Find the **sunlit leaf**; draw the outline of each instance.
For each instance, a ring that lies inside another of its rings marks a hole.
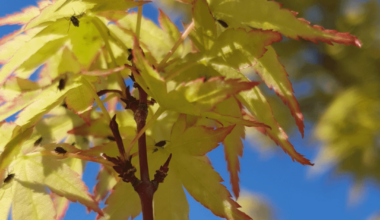
[[[324,28],[316,25],[310,26],[308,21],[296,18],[297,13],[286,9],[281,9],[281,5],[275,1],[259,0],[209,0],[209,6],[215,18],[224,20],[229,26],[236,28],[252,28],[277,31],[287,37],[295,39],[299,39],[299,37],[316,43],[320,41],[330,44],[334,42],[349,45],[354,45],[361,47],[360,41],[354,36],[347,33],[340,33],[334,30],[324,30]]]

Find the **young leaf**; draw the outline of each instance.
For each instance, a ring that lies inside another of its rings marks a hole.
[[[13,25],[15,24],[22,25],[27,23],[32,19],[40,14],[40,11],[52,3],[51,2],[50,0],[43,0],[39,2],[38,3],[39,7],[31,6],[27,8],[22,9],[22,13],[15,13],[11,15],[7,15],[6,17],[0,18],[0,26],[5,25]]]
[[[269,88],[273,89],[278,96],[280,96],[284,103],[287,104],[295,120],[302,137],[304,136],[304,129],[303,116],[299,108],[299,105],[293,93],[294,93],[292,86],[290,82],[287,77],[288,75],[284,67],[279,61],[276,53],[273,47],[269,46],[267,47],[268,51],[264,55],[264,56],[257,60],[257,64],[253,68],[260,76]]]
[[[74,78],[72,83],[68,83],[62,91],[59,91],[57,87],[51,87],[42,92],[36,99],[19,114],[19,118],[16,120],[16,124],[27,127],[36,124],[38,120],[39,120],[48,112],[53,108],[58,105],[62,103],[64,98],[69,91],[78,87],[83,86],[81,80],[81,76]]]
[[[190,102],[183,92],[187,89],[192,90],[192,88],[188,85],[185,89],[179,90],[181,91],[174,90],[167,92],[166,86],[166,82],[162,80],[157,71],[151,67],[147,61],[143,57],[141,50],[135,44],[134,53],[134,61],[139,71],[143,72],[140,76],[135,70],[134,77],[147,94],[154,98],[162,107],[173,110],[183,113],[197,116],[201,116],[213,118],[219,120],[221,119],[235,124],[243,124],[247,126],[267,126],[263,124],[255,121],[246,120],[224,115],[221,115],[214,112],[208,112],[202,111],[202,108]],[[223,100],[231,94],[224,94],[223,99],[217,100],[214,104]],[[224,87],[229,84],[225,83],[223,87],[218,87],[219,91],[224,91]],[[200,97],[206,94],[195,94]],[[250,85],[252,86],[257,84],[255,83]],[[195,100],[200,98],[198,96]],[[203,84],[197,84],[201,86]],[[203,90],[207,92],[207,89]],[[242,89],[247,89],[243,87]]]
[[[28,219],[35,220],[43,219],[54,220],[56,215],[53,203],[44,185],[34,182],[35,177],[33,177],[34,173],[30,172],[27,163],[23,162],[17,163],[16,167],[15,172],[17,176],[17,180],[14,185],[14,193],[12,205],[12,217],[16,220]]]
[[[126,183],[122,181],[119,181],[114,188],[110,195],[106,201],[107,206],[103,210],[105,216],[97,219],[102,220],[110,219],[121,220],[128,219],[131,217],[132,219],[139,215],[141,211],[141,206],[140,199],[138,195],[134,190],[130,183]]]
[[[194,30],[189,35],[192,41],[197,47],[201,51],[203,52],[210,49],[213,45],[217,37],[215,21],[211,13],[206,0],[195,0],[193,3],[193,7],[192,11],[193,17],[195,24]]]
[[[361,47],[360,41],[354,36],[347,33],[340,33],[334,30],[326,30],[318,25],[310,26],[308,21],[296,17],[297,13],[286,9],[281,9],[281,5],[275,1],[259,0],[208,0],[210,9],[216,19],[221,19],[226,22],[231,26],[236,28],[240,27],[245,28],[252,28],[277,31],[289,38],[297,39],[302,38],[316,43],[320,41],[330,44],[334,42],[347,45],[353,45]]]
[[[113,189],[117,182],[116,180],[109,169],[110,168],[102,167],[98,174],[96,179],[98,180],[98,181],[93,190],[95,198],[95,200],[99,202],[105,198],[110,190]]]
[[[98,13],[96,12],[110,11],[114,12],[119,11],[126,11],[131,8],[133,8],[144,5],[145,4],[150,3],[150,1],[141,1],[121,0],[113,0],[111,5],[108,1],[102,0],[83,0],[83,2],[89,3],[94,5],[96,5],[89,10],[92,12]]]
[[[7,143],[4,148],[4,150],[0,155],[0,183],[4,181],[3,180],[5,172],[5,168],[13,161],[15,156],[19,153],[22,146],[23,142],[29,138],[32,133],[33,129],[33,127],[28,128],[17,126],[13,129],[12,137]]]
[[[175,220],[179,219],[184,220],[189,219],[189,205],[186,198],[186,195],[180,181],[173,175],[168,174],[168,175],[165,179],[163,184],[160,184],[159,188],[156,192],[154,196],[154,212],[156,220]],[[157,167],[161,166],[158,164],[152,164],[149,166]]]
[[[152,164],[162,164],[169,155],[172,154],[172,160],[169,167],[169,175],[172,175],[179,180],[176,184],[182,184],[189,193],[198,201],[203,205],[208,208],[216,215],[228,219],[251,219],[239,210],[239,205],[231,199],[231,196],[226,188],[220,184],[221,180],[220,176],[213,169],[204,155],[218,146],[218,145],[232,130],[234,126],[216,129],[208,128],[201,126],[190,127],[185,130],[186,126],[186,115],[181,115],[178,120],[173,126],[172,131],[173,131],[171,139],[177,141],[171,141],[167,147],[160,149],[149,157]],[[185,207],[182,206],[180,216],[187,215]],[[180,197],[175,199],[180,203]],[[180,135],[181,138],[173,136],[174,135]],[[157,190],[166,190],[160,188]],[[162,201],[167,204],[166,200]],[[160,160],[160,163],[156,162]],[[169,194],[172,192],[166,192]],[[160,193],[165,193],[164,191]]]
[[[235,198],[239,197],[240,188],[239,183],[239,174],[240,170],[239,157],[243,157],[243,143],[242,141],[245,137],[245,130],[243,125],[236,125],[229,135],[227,135],[223,142],[224,148],[225,158],[227,162],[227,169],[230,174],[230,181]],[[235,98],[236,97],[232,97],[222,102],[217,105],[215,111],[221,114],[225,115],[229,115],[237,117],[242,117],[241,111],[241,107]],[[223,126],[231,125],[223,121],[222,120]]]
[[[88,193],[88,189],[83,182],[78,174],[73,171],[65,164],[60,163],[53,159],[42,158],[37,156],[20,159],[25,165],[26,172],[30,173],[31,180],[37,184],[41,184],[46,185],[49,189],[55,193],[68,199],[73,202],[77,201],[98,213],[103,214],[98,205],[94,198]]]
[[[250,113],[254,115],[257,120],[263,121],[271,126],[272,129],[262,128],[264,129],[257,129],[261,132],[267,135],[278,145],[283,149],[285,153],[289,154],[293,161],[295,160],[300,163],[304,165],[314,165],[310,161],[296,151],[292,145],[288,140],[288,136],[286,134],[274,118],[273,115],[272,110],[269,104],[258,88],[255,88],[250,91],[241,93],[241,96],[238,96],[239,101],[241,101],[243,105],[247,107]]]
[[[84,85],[76,88],[75,88],[68,92],[65,100],[68,109],[72,110],[77,114],[82,117],[87,124],[90,125],[91,118],[86,117],[83,113],[86,113],[86,111],[91,110],[94,100],[94,96],[93,98],[92,93],[94,92],[90,91],[95,89],[88,86],[86,85],[88,84],[82,84]]]
[[[61,18],[68,18],[69,18],[74,15],[78,15],[85,11],[89,8],[94,5],[89,4],[82,1],[60,0],[58,0],[52,4],[48,6],[43,10],[42,10],[40,14],[29,22],[24,26],[24,30],[27,30],[34,27],[47,22],[53,22],[58,23],[56,22],[58,19],[62,19],[62,22],[66,20]],[[68,23],[68,21],[65,22]],[[76,11],[73,10],[75,9]]]
[[[0,106],[0,120],[2,121],[23,109],[34,101],[35,101],[35,98],[39,96],[41,92],[41,90],[37,90],[35,91],[25,92],[20,94],[20,95],[12,100],[7,101],[7,102]]]
[[[271,107],[264,97],[261,93],[258,87],[255,87],[251,90],[242,92],[236,96],[241,103],[248,108],[249,112],[255,116],[255,118],[249,117],[243,117],[249,120],[259,120],[259,121],[269,125],[269,126],[264,129],[258,129],[263,133],[268,135],[275,143],[281,146],[283,150],[287,153],[294,159],[302,164],[306,164],[311,165],[310,161],[306,159],[300,154],[294,150],[294,148],[289,142],[286,134],[278,124],[272,113]],[[199,77],[199,72],[210,74],[211,76],[220,75],[245,81],[248,81],[247,77],[237,70],[226,65],[209,63],[208,66],[202,63],[198,63],[187,69],[179,76],[174,79],[179,82],[185,80],[190,80],[196,77]],[[209,118],[211,118],[236,124],[242,124],[237,121],[229,120],[218,116],[219,114]],[[203,116],[209,116],[210,112],[202,113]]]
[[[159,10],[159,16],[158,20],[160,24],[160,26],[164,29],[173,45],[178,41],[181,36],[181,34],[178,29],[178,28],[169,18],[160,8]]]
[[[50,195],[53,201],[54,207],[56,211],[56,220],[60,220],[64,218],[67,211],[69,207],[69,200],[64,197],[62,197],[52,192],[51,193]]]
[[[51,53],[57,49],[52,48],[58,48],[64,44],[67,39],[65,31],[61,27],[61,22],[57,22],[50,25],[45,28],[36,35],[18,50],[8,62],[1,68],[0,73],[0,84],[3,84],[6,78],[14,71],[26,61],[30,58],[32,59],[30,62],[41,63],[46,60],[32,55],[38,52],[42,47],[44,51],[49,51],[49,52],[43,55],[45,59],[53,54]],[[50,53],[49,48],[50,46],[52,50]],[[11,46],[11,44],[6,46]],[[38,60],[33,60],[34,59]]]
[[[242,69],[247,67],[252,66],[256,63],[256,59],[262,57],[267,49],[265,47],[275,42],[281,41],[282,39],[281,35],[276,32],[259,30],[252,30],[248,32],[243,29],[228,29],[220,35],[215,43],[211,49],[207,53],[207,55],[213,58],[210,62],[217,64],[227,64],[232,67],[238,69]]]
[[[160,28],[153,22],[145,18],[142,18],[141,22],[140,39],[141,47],[143,47],[145,51],[149,51],[153,56],[158,61],[162,59],[172,48],[174,44],[172,37],[166,32]],[[118,21],[117,22],[117,26],[110,29],[118,36],[121,41],[123,41],[126,46],[130,48],[133,47],[133,39],[135,31],[137,19],[137,13],[131,13],[126,16]],[[176,53],[175,52],[175,56],[180,54]]]
[[[1,189],[0,190],[0,208],[1,206],[0,219],[3,220],[7,220],[8,218],[9,213],[11,205],[12,205],[13,193],[13,192],[12,188],[5,189],[3,188]]]

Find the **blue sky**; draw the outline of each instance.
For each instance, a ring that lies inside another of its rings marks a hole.
[[[380,189],[373,183],[369,182],[365,183],[365,191],[360,202],[354,205],[348,204],[349,191],[353,184],[349,176],[332,177],[331,171],[310,179],[308,173],[308,167],[292,162],[289,156],[283,153],[280,149],[269,157],[264,157],[246,142],[244,156],[241,161],[241,189],[262,195],[268,201],[275,211],[275,219],[286,220],[310,220],[331,219],[358,220],[367,219],[380,210]],[[319,145],[311,141],[312,131],[312,124],[306,122],[305,139],[301,139],[299,134],[290,136],[290,140],[298,151],[310,159],[315,158]],[[225,181],[225,185],[230,189],[228,173],[226,171],[226,163],[224,159],[223,149],[219,147],[209,154],[215,169],[219,172]],[[0,10],[0,17],[17,11],[30,5],[35,5],[35,0],[18,0],[14,1],[3,1]],[[197,202],[190,198],[190,219],[219,219]],[[96,213],[87,214],[85,207],[72,202],[65,219],[95,219]],[[91,191],[94,187],[99,165],[90,162],[84,175],[84,179]],[[158,13],[154,6],[147,5],[144,9],[144,15],[157,22]],[[12,32],[19,26],[1,26],[0,31],[0,37]],[[307,90],[308,84],[297,84],[294,89],[297,96]],[[180,24],[179,19],[175,24]]]

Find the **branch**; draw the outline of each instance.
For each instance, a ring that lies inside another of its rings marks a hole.
[[[119,130],[118,125],[116,121],[116,113],[110,122],[109,126],[114,136],[115,140],[116,141],[120,156],[122,161],[125,162],[127,161],[127,156],[124,147],[123,143]]]
[[[172,155],[173,154],[170,154],[167,160],[164,165],[160,167],[160,169],[156,171],[156,173],[154,177],[154,181],[153,179],[152,182],[158,189],[158,183],[163,183],[163,182],[165,178],[168,174],[167,173],[169,169],[169,165]]]

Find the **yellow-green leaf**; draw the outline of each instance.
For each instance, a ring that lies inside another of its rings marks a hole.
[[[28,219],[35,220],[54,220],[56,215],[52,200],[51,199],[49,194],[44,185],[34,182],[35,177],[33,177],[34,173],[29,172],[29,168],[26,162],[22,161],[23,162],[18,163],[15,170],[17,180],[15,182],[13,186],[15,192],[13,197],[12,210],[12,215],[13,219],[18,220]]]
[[[255,64],[256,58],[260,58],[266,51],[265,47],[275,42],[281,41],[282,39],[281,35],[276,32],[259,30],[255,30],[247,31],[243,29],[238,29],[236,30],[231,28],[224,31],[218,38],[213,46],[210,51],[207,52],[208,56],[214,58],[210,61],[216,64],[227,64],[232,67],[238,69],[242,69]]]
[[[239,197],[240,188],[239,183],[239,176],[240,168],[239,157],[243,157],[243,143],[242,141],[245,137],[245,129],[243,125],[235,125],[234,129],[227,135],[223,142],[224,148],[225,158],[227,162],[227,169],[230,174],[230,181],[235,198]],[[223,115],[229,115],[237,117],[242,117],[241,108],[235,97],[232,97],[220,103],[216,106],[215,111]],[[220,122],[223,123],[223,126],[227,126],[231,124],[223,121]]]
[[[354,36],[347,33],[342,33],[332,30],[326,30],[318,25],[311,26],[308,21],[296,17],[297,13],[286,9],[282,9],[280,4],[274,1],[260,0],[208,0],[211,11],[216,19],[220,19],[227,23],[231,27],[237,28],[241,27],[247,29],[253,28],[267,30],[272,30],[277,31],[289,38],[297,39],[302,38],[316,43],[320,41],[330,44],[334,42],[349,45],[354,45],[361,47],[360,41]]]
[[[77,201],[98,213],[102,213],[97,203],[92,196],[88,193],[88,189],[77,173],[73,171],[65,164],[56,161],[55,158],[50,158],[35,156],[31,157],[26,157],[22,159],[25,165],[26,172],[30,173],[31,180],[37,184],[42,184],[47,186],[50,190],[59,195],[65,197],[71,201],[75,202]]]
[[[199,50],[203,52],[210,49],[213,45],[217,37],[216,30],[215,21],[207,4],[206,0],[194,0],[193,5],[192,12],[195,26],[193,31],[189,35],[193,42]]]
[[[257,60],[256,64],[253,68],[260,76],[269,88],[273,89],[278,96],[282,99],[285,104],[287,104],[295,120],[302,137],[304,136],[304,129],[303,116],[300,110],[299,105],[293,93],[294,93],[292,86],[290,82],[287,77],[288,75],[283,65],[279,61],[276,52],[272,46],[267,46],[268,51],[264,55],[264,56]]]
[[[126,183],[122,181],[119,181],[114,188],[111,194],[106,201],[106,205],[109,205],[103,209],[104,215],[100,220],[123,220],[128,219],[131,217],[132,219],[139,215],[141,211],[141,206],[140,199],[136,191],[135,191],[130,183]]]

